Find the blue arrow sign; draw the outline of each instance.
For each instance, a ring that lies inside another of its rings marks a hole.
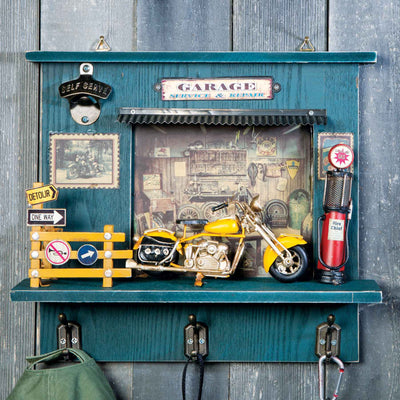
[[[97,261],[98,257],[98,252],[96,248],[92,245],[88,244],[85,244],[79,248],[77,253],[78,261],[83,265],[88,266],[92,265]]]

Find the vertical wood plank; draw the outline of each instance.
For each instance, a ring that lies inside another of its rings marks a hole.
[[[231,51],[231,0],[202,0],[194,2],[189,0],[138,0],[137,7],[137,50],[143,51]],[[180,382],[183,364],[151,363],[135,363],[134,369],[133,398],[143,400],[159,398],[164,399],[181,398]],[[203,398],[210,400],[224,400],[229,398],[229,364],[225,363],[206,365],[205,382],[203,393]],[[190,370],[188,376],[188,384],[194,382],[197,377],[195,370]],[[188,392],[188,400],[196,398],[193,394]]]
[[[398,244],[400,233],[398,221],[400,216],[399,202],[400,192],[400,167],[398,151],[398,135],[400,100],[397,93],[400,82],[399,46],[400,40],[400,5],[398,1],[377,2],[370,0],[362,2],[348,2],[344,0],[339,0],[330,3],[329,16],[329,50],[334,51],[351,50],[355,51],[374,50],[378,52],[377,64],[360,68],[360,136],[359,154],[360,166],[359,170],[360,204],[360,277],[366,279],[375,279],[383,290],[384,296],[384,304],[373,306],[362,306],[360,314],[360,339],[362,364],[353,366],[348,372],[352,384],[344,395],[349,398],[356,398],[368,393],[368,397],[392,400],[400,398],[400,388],[397,377],[400,373],[400,367],[397,355],[400,350],[400,334],[398,329],[400,317],[399,301],[400,286],[398,278],[400,272]]]
[[[146,400],[163,399],[178,399],[182,398],[182,391],[181,386],[184,363],[155,363],[151,364],[145,363],[135,363],[134,372],[134,399]],[[204,373],[204,381],[202,393],[202,398],[209,400],[219,400],[228,399],[229,364],[224,364],[206,363]],[[186,381],[186,400],[192,400],[197,399],[199,380],[199,368],[197,364],[191,363],[188,367]]]
[[[232,33],[234,51],[294,51],[298,50],[305,36],[309,36],[312,43],[317,51],[327,51],[327,20],[328,4],[327,0],[296,1],[274,0],[233,0]],[[315,364],[251,364],[230,363],[230,400],[237,400],[245,399],[250,400],[275,398],[284,399],[309,399],[318,397],[317,387],[318,389],[317,368]],[[260,343],[260,346],[273,346],[273,343]]]
[[[136,51],[136,0],[94,0],[90,1],[72,0],[65,1],[61,0],[41,0],[41,50],[52,51],[88,51],[95,50],[98,39],[102,34],[113,51]]]
[[[29,267],[29,237],[26,225],[26,212],[27,204],[24,190],[30,187],[36,179],[36,170],[38,163],[38,121],[39,117],[38,98],[39,71],[37,66],[25,62],[25,51],[38,49],[38,1],[17,0],[0,2],[0,37],[0,74],[2,95],[0,99],[0,163],[2,190],[0,201],[0,264],[0,398],[5,399],[12,389],[26,366],[25,357],[33,354],[35,341],[35,306],[30,303],[11,303],[9,297],[10,289],[27,275]]]
[[[141,51],[222,51],[231,49],[231,31],[230,27],[231,11],[230,0],[200,0],[196,1],[186,0],[138,0],[137,17],[137,48]]]
[[[327,0],[301,0],[297,1],[277,0],[233,0],[233,18],[232,25],[233,51],[295,51],[299,49],[305,36],[309,36],[312,43],[318,52],[327,50]]]
[[[100,363],[100,367],[107,378],[112,388],[117,400],[128,400],[132,399],[132,392],[133,372],[132,363]]]
[[[237,364],[231,364],[230,373],[231,387],[230,396],[230,400],[283,399],[297,400],[304,399],[315,399],[319,398],[318,391],[318,366],[315,364],[271,364],[265,363],[261,364],[247,363]],[[234,386],[231,382],[235,382]]]

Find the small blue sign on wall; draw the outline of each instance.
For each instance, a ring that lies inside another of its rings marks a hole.
[[[77,253],[78,261],[83,265],[88,266],[92,265],[97,261],[98,257],[98,252],[96,248],[93,245],[89,244],[85,244],[79,248]]]

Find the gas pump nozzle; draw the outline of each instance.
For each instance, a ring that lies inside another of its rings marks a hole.
[[[351,199],[350,198],[349,207],[348,213],[347,215],[347,219],[350,221],[352,217],[353,207],[353,203]]]

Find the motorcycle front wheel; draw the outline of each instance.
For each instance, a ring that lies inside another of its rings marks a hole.
[[[76,165],[72,165],[67,171],[67,179],[75,179],[79,177],[79,170],[77,166]]]
[[[288,249],[291,255],[294,263],[290,266],[285,265],[282,260],[278,257],[275,261],[270,268],[269,272],[271,276],[279,281],[287,283],[301,280],[302,277],[306,274],[308,266],[308,257],[306,252],[302,246],[295,246]]]

